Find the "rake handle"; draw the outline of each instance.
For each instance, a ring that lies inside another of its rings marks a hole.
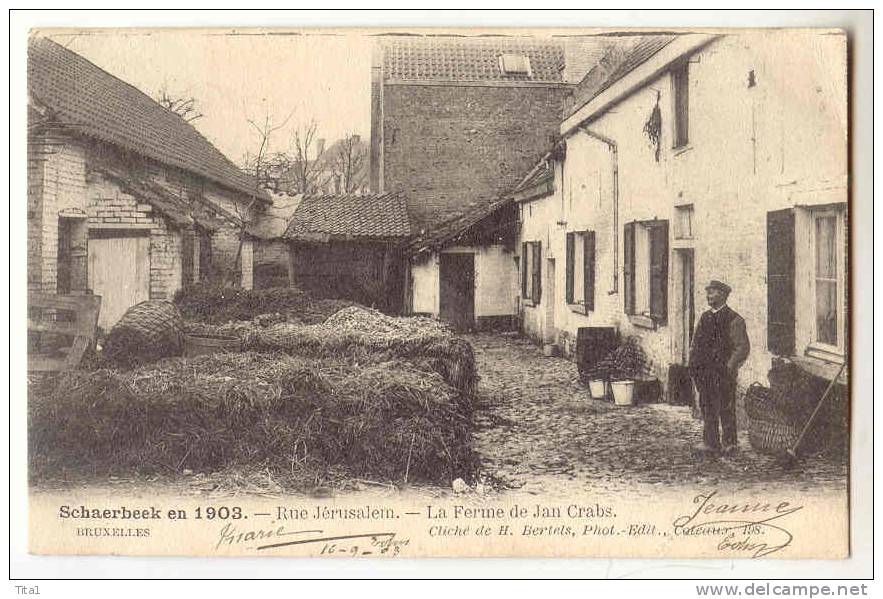
[[[812,413],[806,422],[800,434],[792,446],[786,451],[791,457],[796,458],[797,451],[804,438],[820,409],[824,401],[839,378],[843,371],[846,365],[846,361],[844,361],[837,373],[829,383],[820,399],[816,405]]]

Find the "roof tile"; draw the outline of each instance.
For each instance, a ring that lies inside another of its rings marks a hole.
[[[315,195],[303,197],[295,210],[284,236],[289,239],[307,238],[312,235],[321,234],[336,236],[371,238],[402,238],[411,236],[412,230],[404,196],[397,193],[362,195]]]
[[[166,165],[177,167],[201,176],[233,190],[251,194],[255,189],[253,179],[234,164],[191,125],[156,102],[143,92],[108,73],[81,56],[46,38],[31,40],[28,50],[28,90],[41,103],[50,109],[62,124],[80,133],[118,146]],[[270,201],[262,192],[260,197]]]

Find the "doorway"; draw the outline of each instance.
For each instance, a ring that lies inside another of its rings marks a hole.
[[[89,286],[94,294],[103,297],[98,323],[106,332],[114,325],[128,308],[149,298],[150,274],[150,239],[148,235],[138,235],[120,231],[102,235],[92,231],[88,243],[88,272]]]
[[[475,274],[474,263],[474,255],[470,253],[449,253],[440,255],[439,264],[439,318],[452,324],[456,329],[461,331],[474,329]]]
[[[693,252],[692,248],[675,249],[675,280],[677,299],[675,318],[677,319],[678,327],[675,340],[676,342],[675,357],[678,362],[686,366],[690,359],[690,346],[693,341],[693,330],[696,320],[696,309],[694,301],[695,288],[694,277],[695,279]]]

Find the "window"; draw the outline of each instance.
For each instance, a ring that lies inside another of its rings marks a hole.
[[[659,220],[627,223],[624,228],[624,309],[634,324],[651,327],[665,324],[667,319],[668,251],[668,222]]]
[[[531,76],[531,67],[529,57],[521,54],[502,54],[499,58],[499,64],[501,73],[507,75],[521,74]]]
[[[675,206],[675,222],[674,239],[693,239],[693,229],[692,225],[693,221],[694,209],[692,204],[688,205]]]
[[[595,284],[595,231],[584,231],[582,232],[571,232],[566,234],[566,270],[566,301],[572,308],[577,307],[584,313],[594,310]]]
[[[812,342],[823,349],[842,354],[844,346],[844,314],[845,254],[843,215],[843,211],[824,210],[812,212],[812,223],[811,228],[813,263],[812,274],[813,299]]]
[[[846,309],[847,303],[847,216],[845,202],[819,206],[780,210],[767,213],[767,288],[768,324],[767,348],[777,355],[805,355],[831,362],[841,362],[845,353],[848,328]]]
[[[685,62],[680,65],[671,71],[673,106],[673,148],[679,148],[687,145],[689,138],[688,118],[689,114],[688,90],[689,86],[688,69],[688,62]]]
[[[534,305],[539,304],[541,297],[541,242],[524,242],[522,245],[522,297],[530,303]]]

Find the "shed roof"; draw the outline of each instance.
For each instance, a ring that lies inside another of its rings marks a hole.
[[[398,193],[358,195],[354,194],[336,195],[331,194],[304,196],[295,210],[284,236],[288,239],[312,240],[317,235],[351,238],[378,239],[405,238],[413,234],[404,196]]]
[[[236,166],[191,125],[177,115],[163,107],[142,91],[110,74],[76,53],[47,38],[37,38],[30,41],[28,49],[28,92],[50,111],[61,124],[77,132],[120,147],[132,152],[195,174],[235,191],[251,194],[255,191],[253,178]],[[259,191],[262,200],[269,202],[269,197]]]
[[[563,79],[561,69],[564,59],[564,40],[505,36],[396,35],[382,38],[380,42],[383,56],[383,75],[385,80],[414,81],[526,81],[552,83],[561,83]],[[500,57],[505,54],[525,55],[530,61],[530,73],[504,73],[500,67]]]

